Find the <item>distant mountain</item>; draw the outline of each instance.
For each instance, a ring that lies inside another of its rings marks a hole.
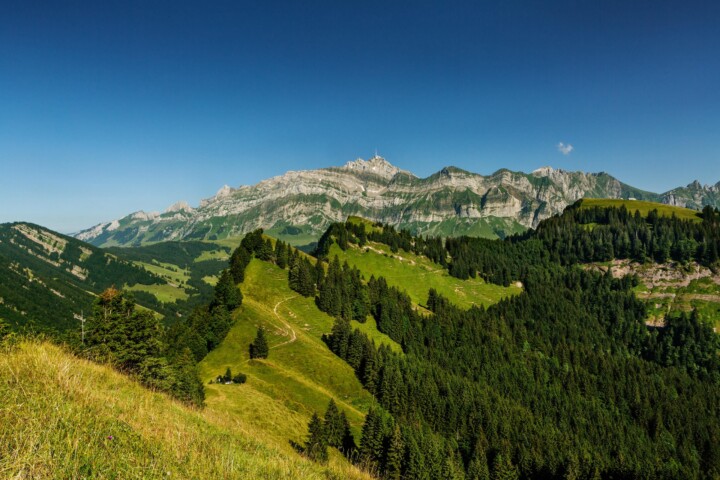
[[[357,159],[343,166],[304,171],[291,171],[250,186],[222,187],[214,197],[204,200],[196,209],[183,202],[176,203],[162,213],[137,212],[77,233],[75,237],[100,246],[129,246],[169,240],[214,240],[240,235],[259,227],[265,228],[271,234],[299,246],[317,240],[330,223],[355,215],[409,229],[416,234],[500,237],[534,227],[543,219],[560,212],[568,205],[583,197],[608,198],[633,198],[698,208],[705,204],[720,205],[719,186],[705,187],[694,184],[662,194],[643,191],[625,184],[606,173],[571,172],[544,167],[527,174],[501,169],[487,177],[448,166],[425,179],[391,165],[383,158],[376,156],[368,160]]]
[[[0,317],[17,326],[32,324],[41,329],[63,330],[80,326],[79,315],[89,316],[95,295],[110,286],[166,284],[165,280],[133,264],[78,240],[29,223],[0,224]]]
[[[702,209],[705,205],[720,206],[720,181],[713,186],[707,185],[702,185],[697,181],[695,181],[685,187],[679,187],[669,191],[661,195],[661,201],[666,204],[696,209]]]

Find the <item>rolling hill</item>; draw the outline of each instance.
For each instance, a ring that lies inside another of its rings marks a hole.
[[[239,243],[239,239],[227,239],[224,246],[209,242],[170,242],[144,247],[116,249],[102,249],[37,225],[26,223],[0,224],[0,316],[16,327],[31,325],[33,329],[61,331],[80,328],[80,316],[90,314],[95,296],[110,286],[126,289],[134,293],[139,305],[152,310],[164,317],[167,323],[172,323],[175,318],[186,315],[198,304],[209,301],[218,272],[226,267],[231,245]]]
[[[48,328],[59,331],[79,326],[78,318],[82,312],[89,314],[96,294],[113,285],[134,285],[143,284],[150,288],[158,288],[167,284],[166,280],[98,248],[39,226],[27,223],[0,224],[0,316],[16,326],[32,324],[37,328]]]
[[[702,219],[698,211],[683,207],[639,200],[619,199],[591,198],[586,198],[578,201],[579,209],[586,209],[594,207],[607,208],[617,208],[624,207],[631,212],[639,212],[642,216],[647,217],[650,212],[654,210],[658,212],[658,215],[671,217],[673,215],[679,219],[685,219],[698,222]]]

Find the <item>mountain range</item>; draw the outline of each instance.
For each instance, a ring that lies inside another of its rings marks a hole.
[[[342,166],[302,171],[291,171],[250,186],[233,187],[223,186],[213,197],[203,200],[196,209],[185,202],[175,203],[163,213],[139,211],[76,233],[74,237],[98,246],[135,246],[169,240],[215,240],[238,236],[257,228],[264,228],[270,234],[296,245],[308,244],[316,240],[332,222],[343,221],[351,214],[409,229],[412,233],[448,236],[468,235],[492,238],[503,237],[535,226],[542,220],[560,212],[580,198],[616,198],[645,200],[698,209],[705,205],[720,206],[720,183],[710,186],[696,182],[659,194],[632,187],[605,173],[588,173],[543,167],[529,173],[500,169],[488,177],[453,167],[446,167],[426,178],[420,178],[391,164],[377,155],[368,160],[358,159]]]

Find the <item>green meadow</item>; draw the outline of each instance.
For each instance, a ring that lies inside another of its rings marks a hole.
[[[397,253],[392,253],[387,245],[374,242],[370,242],[361,248],[353,245],[343,252],[335,243],[330,248],[329,259],[337,255],[341,263],[345,261],[359,269],[367,280],[372,275],[385,277],[389,285],[405,290],[416,305],[422,306],[426,304],[429,289],[433,288],[439,293],[461,308],[469,308],[474,305],[489,306],[508,296],[519,294],[522,287],[515,285],[504,287],[488,283],[479,278],[463,280],[450,276],[443,267],[422,256],[418,256],[401,250]]]
[[[671,217],[674,214],[677,218],[696,221],[702,221],[697,211],[691,209],[652,202],[637,200],[587,198],[581,200],[580,208],[605,207],[613,207],[617,208],[624,206],[627,210],[632,212],[639,211],[642,216],[646,216],[653,210],[657,210],[659,215]]]

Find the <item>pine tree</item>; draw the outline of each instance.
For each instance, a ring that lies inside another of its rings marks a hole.
[[[442,471],[442,478],[449,480],[464,480],[465,477],[463,469],[459,462],[457,455],[454,449],[447,447],[446,454],[443,460]]]
[[[233,276],[228,269],[227,269],[222,272],[214,291],[214,298],[211,304],[211,309],[220,306],[225,306],[230,312],[242,304],[242,295],[236,284],[234,283]]]
[[[285,243],[279,240],[276,242],[274,255],[277,266],[282,269],[286,269],[288,260],[287,253],[287,249]]]
[[[384,430],[383,420],[381,414],[376,408],[371,407],[366,417],[362,430],[362,437],[360,449],[360,459],[368,465],[377,464],[381,461],[383,456]]]
[[[174,358],[173,365],[176,371],[175,382],[171,391],[173,396],[184,402],[196,405],[202,405],[205,399],[204,388],[199,376],[195,360],[189,348],[185,348],[178,357]]]
[[[88,322],[88,332],[86,336],[86,345],[91,356],[100,360],[108,361],[118,369],[134,373],[139,373],[140,365],[149,358],[156,358],[161,357],[164,348],[161,340],[162,332],[159,322],[151,312],[136,310],[134,300],[126,292],[122,292],[114,288],[109,288],[99,295],[94,307],[93,315]]]
[[[385,477],[394,480],[399,480],[402,476],[402,466],[404,455],[404,444],[402,434],[399,426],[397,422],[389,439],[389,444],[386,456],[385,465]]]
[[[314,278],[317,289],[320,290],[322,286],[325,276],[324,262],[317,258],[314,268]]]
[[[419,446],[417,441],[413,435],[409,434],[405,440],[406,446],[403,470],[406,478],[417,479],[428,478],[425,465],[425,457]]]
[[[356,459],[357,451],[357,446],[353,435],[350,426],[349,422],[346,416],[344,411],[341,411],[340,415],[343,428],[343,435],[340,449],[343,454],[348,458],[352,460]]]
[[[251,259],[251,252],[246,249],[242,244],[241,246],[236,249],[231,256],[230,261],[230,272],[233,278],[234,283],[238,284],[244,282],[244,272]]]
[[[520,477],[517,467],[512,464],[509,454],[498,453],[493,462],[493,466],[491,476],[491,480],[518,480]]]
[[[468,467],[466,479],[469,480],[490,480],[490,475],[486,456],[484,451],[476,449],[476,451]]]
[[[268,261],[272,260],[274,250],[270,239],[262,240],[261,237],[258,243],[255,251],[255,255],[259,260]]]
[[[232,375],[231,368],[229,367],[227,367],[226,371],[223,377],[223,380],[226,382],[230,382],[232,379]]]
[[[308,439],[305,445],[305,452],[309,458],[320,463],[324,463],[328,461],[327,441],[323,423],[322,421],[316,413],[314,413],[309,423],[308,428],[309,434]]]
[[[342,444],[345,424],[344,426],[341,415],[333,398],[331,399],[324,417],[324,425],[327,441],[329,446],[338,448],[342,447]]]
[[[256,336],[254,340],[250,345],[250,359],[261,358],[267,358],[269,353],[269,349],[267,341],[265,335],[265,331],[262,326],[258,328]]]

